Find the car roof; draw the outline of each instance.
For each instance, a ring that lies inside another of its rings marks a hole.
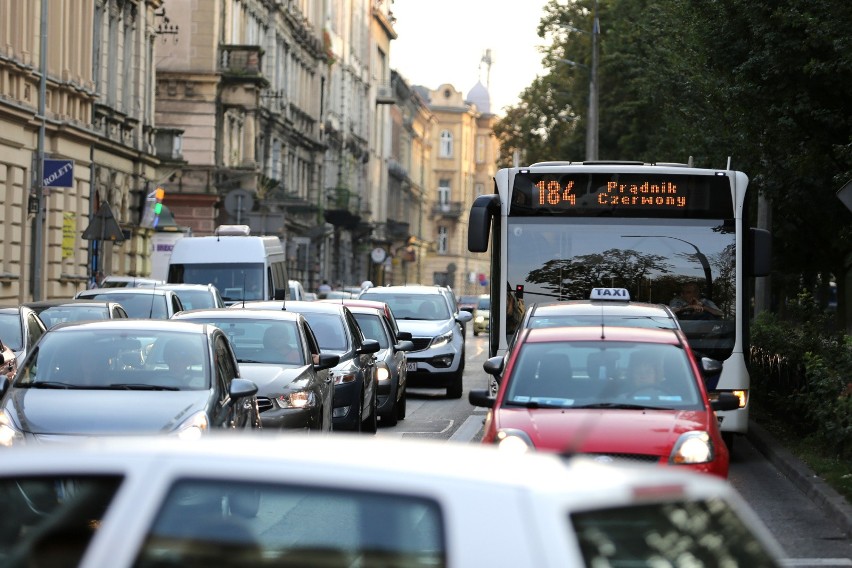
[[[212,290],[216,287],[212,284],[184,283],[167,283],[156,286],[160,289],[175,290],[186,290],[190,289],[199,290]]]
[[[247,319],[245,318],[292,321],[297,321],[303,316],[299,313],[292,311],[248,308],[237,310],[233,310],[218,308],[203,308],[183,311],[173,314],[172,319],[189,319],[196,317],[223,319]]]
[[[565,327],[527,328],[524,342],[588,341],[619,341],[657,343],[680,345],[684,343],[683,334],[673,329],[626,327],[610,326],[567,326]]]
[[[118,304],[118,302],[114,300],[90,298],[65,298],[61,299],[56,299],[27,302],[22,305],[35,310],[54,307],[75,305],[92,306]]]
[[[299,301],[289,300],[285,302],[280,300],[266,300],[264,301],[239,301],[227,308],[230,309],[253,309],[291,311],[302,313],[330,313],[339,314],[345,306],[336,302]]]
[[[657,501],[724,495],[735,498],[734,490],[724,481],[673,470],[644,465],[621,465],[616,467],[577,457],[564,461],[553,454],[535,453],[521,456],[499,451],[495,447],[422,440],[404,440],[347,436],[314,436],[299,434],[217,434],[189,442],[167,437],[92,438],[83,442],[52,445],[48,448],[38,445],[26,445],[4,457],[0,469],[5,475],[12,471],[37,471],[43,474],[48,463],[66,473],[95,471],[114,474],[118,471],[136,470],[137,475],[164,468],[175,477],[221,475],[237,478],[267,478],[273,480],[284,471],[301,474],[304,479],[338,481],[344,471],[342,483],[379,486],[393,479],[404,485],[419,486],[424,478],[458,480],[463,482],[518,489],[526,492],[558,495],[578,509],[588,509],[598,502],[625,504],[635,501],[637,495],[652,496]],[[287,453],[269,452],[270,447],[287,447]],[[441,481],[433,481],[429,486],[436,487]]]
[[[672,313],[666,306],[659,304],[636,302],[620,302],[600,300],[572,300],[568,301],[539,303],[533,303],[531,316],[586,315],[602,314],[609,315],[624,315],[641,316],[672,317]]]
[[[78,322],[67,322],[58,324],[50,329],[48,333],[56,333],[75,328],[114,330],[118,331],[130,329],[147,332],[166,331],[179,331],[191,333],[205,333],[206,324],[167,319],[125,318],[101,320]]]
[[[167,295],[174,294],[174,291],[160,287],[118,287],[114,288],[98,288],[83,290],[78,293],[78,297],[83,298],[104,294],[117,295]]]
[[[377,293],[402,293],[425,294],[439,294],[443,295],[445,293],[439,286],[413,285],[395,285],[391,286],[386,286],[372,287],[362,292],[362,294],[360,298]]]

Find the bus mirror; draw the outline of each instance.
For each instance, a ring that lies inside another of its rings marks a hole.
[[[751,244],[750,252],[751,256],[747,265],[751,267],[750,276],[760,277],[769,275],[771,268],[771,234],[767,230],[755,228],[750,228]]]
[[[499,195],[495,194],[481,195],[476,198],[471,208],[469,220],[468,233],[468,250],[471,252],[486,252],[488,248],[491,218],[499,209]]]

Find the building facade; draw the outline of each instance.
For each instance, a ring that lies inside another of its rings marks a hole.
[[[143,275],[149,272],[148,253],[151,230],[141,225],[147,191],[158,174],[153,106],[153,46],[158,35],[157,11],[161,8],[160,0],[54,0],[50,2],[0,2],[0,178],[2,226],[0,237],[0,301],[16,303],[34,299],[69,297],[86,286],[94,271]],[[50,175],[48,169],[60,163],[66,176]],[[90,227],[97,211],[104,215],[105,224]],[[47,160],[42,177],[41,155]]]

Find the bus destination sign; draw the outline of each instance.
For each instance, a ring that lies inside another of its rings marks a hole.
[[[571,174],[522,172],[516,176],[511,206],[515,214],[541,214],[589,215],[612,214],[623,216],[639,216],[730,217],[732,212],[730,181],[727,176],[717,176],[686,174],[681,176],[675,175],[604,174],[592,173]]]

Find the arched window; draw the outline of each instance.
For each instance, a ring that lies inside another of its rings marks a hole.
[[[452,157],[453,153],[453,136],[451,132],[447,130],[443,130],[440,134],[440,157]]]

